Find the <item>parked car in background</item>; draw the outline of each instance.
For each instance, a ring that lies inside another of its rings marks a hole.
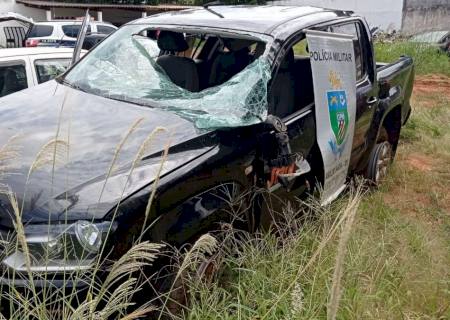
[[[72,57],[73,49],[67,48],[16,48],[12,49],[0,49],[0,97],[37,85],[50,80],[63,73],[69,67]]]
[[[74,47],[77,39],[78,33],[80,32],[82,21],[76,20],[62,20],[58,21],[36,22],[29,31],[26,38],[25,45],[26,47],[47,46],[51,46]],[[91,21],[87,30],[87,34],[98,34],[107,35],[115,31],[118,28],[111,24],[103,22]]]
[[[32,19],[16,13],[12,12],[8,12],[4,13],[0,13],[0,48],[15,48],[24,46],[24,42],[27,34],[31,27],[34,23]]]
[[[412,36],[410,40],[412,42],[427,44],[433,46],[435,46],[447,53],[450,54],[450,30],[444,30],[440,31],[434,31],[422,33]]]

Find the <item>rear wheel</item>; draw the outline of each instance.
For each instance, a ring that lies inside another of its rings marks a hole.
[[[393,160],[393,156],[392,147],[390,143],[386,141],[381,142],[376,144],[372,151],[370,155],[368,167],[367,166],[366,178],[372,183],[376,186],[379,186],[387,176],[388,169]]]

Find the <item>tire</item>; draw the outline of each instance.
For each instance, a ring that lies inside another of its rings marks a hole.
[[[387,175],[388,169],[393,160],[393,156],[392,147],[390,143],[386,141],[381,142],[376,144],[373,149],[369,157],[369,161],[366,173],[366,177],[373,185],[378,186],[383,182]]]
[[[217,250],[200,261],[198,261],[189,268],[192,270],[183,270],[179,276],[177,276],[178,268],[174,266],[168,269],[158,285],[158,290],[162,297],[160,302],[164,312],[162,319],[166,319],[183,318],[183,314],[189,307],[192,299],[194,298],[189,291],[189,287],[192,282],[201,282],[206,285],[210,285],[217,279],[219,270],[222,263],[221,257],[217,248]]]

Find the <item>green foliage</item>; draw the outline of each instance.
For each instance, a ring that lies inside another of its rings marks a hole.
[[[410,56],[414,59],[416,74],[424,74],[439,73],[450,76],[450,58],[447,54],[435,47],[422,44],[409,42],[405,40],[396,40],[398,41],[386,42],[381,41],[375,42],[375,57],[377,62],[392,62],[398,59],[402,55]]]

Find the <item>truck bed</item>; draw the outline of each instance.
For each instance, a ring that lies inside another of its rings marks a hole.
[[[409,102],[413,87],[414,71],[413,59],[410,57],[402,56],[397,61],[390,63],[376,63],[377,73],[377,78],[380,89],[379,97],[382,99],[389,98],[392,106],[402,105],[402,123],[405,123],[410,113],[411,107]]]

